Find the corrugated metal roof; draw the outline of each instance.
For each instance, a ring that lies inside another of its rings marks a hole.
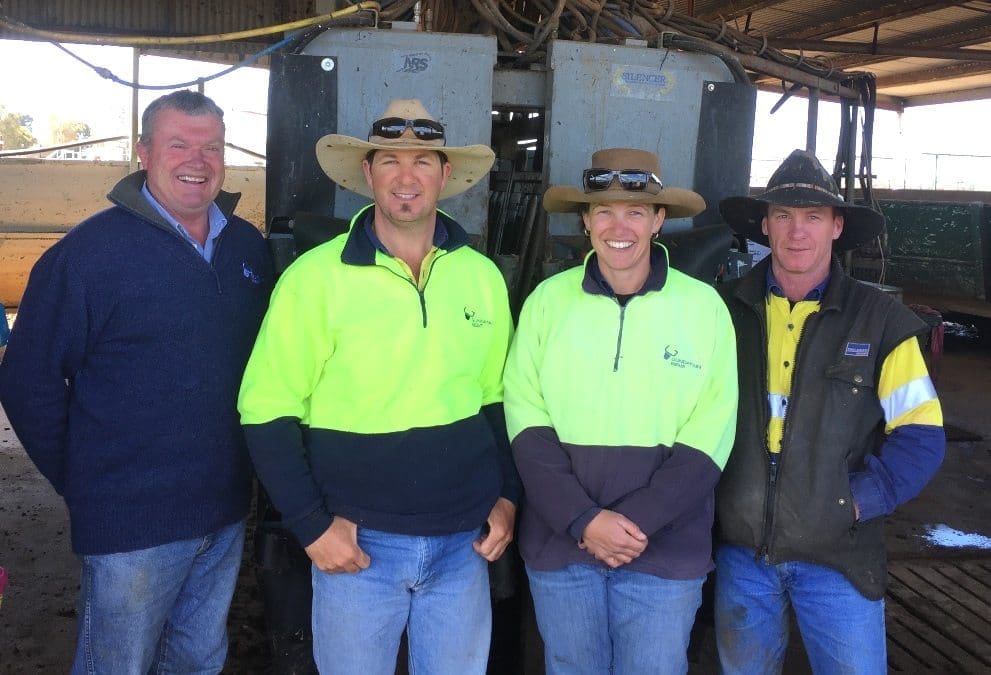
[[[980,0],[965,2],[942,2],[934,0],[867,0],[856,2],[824,2],[820,0],[708,1],[695,3],[700,15],[711,19],[716,16],[732,17],[732,26],[746,29],[749,34],[769,36],[771,45],[794,52],[824,58],[832,65],[843,70],[872,72],[876,75],[879,97],[890,106],[991,97],[991,61],[966,53],[971,49],[991,50],[991,2]],[[822,50],[824,40],[837,46],[828,52]]]
[[[216,2],[200,0],[94,0],[4,0],[1,11],[6,15],[27,24],[52,30],[69,30],[90,33],[122,33],[136,35],[185,35],[223,33],[267,26],[314,14],[314,0],[227,0]]]

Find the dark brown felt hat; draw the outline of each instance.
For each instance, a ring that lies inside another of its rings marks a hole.
[[[720,201],[719,209],[724,221],[738,234],[763,245],[768,245],[768,238],[762,231],[762,222],[767,213],[769,204],[800,208],[823,206],[834,207],[842,213],[844,220],[842,232],[834,244],[834,249],[841,251],[851,250],[876,237],[883,231],[885,221],[883,215],[872,209],[851,204],[842,199],[834,179],[811,152],[796,149],[778,168],[770,178],[766,190],[760,195],[753,197],[731,197]]]

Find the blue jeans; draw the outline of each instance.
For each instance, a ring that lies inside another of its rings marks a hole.
[[[527,570],[539,630],[544,642],[546,675],[608,674],[633,675],[644,673],[687,673],[687,650],[691,631],[701,600],[701,590],[704,578],[688,580],[669,580],[647,574],[589,564],[577,564],[553,571]]]
[[[242,521],[203,537],[130,552],[82,556],[78,643],[72,670],[73,675],[112,673],[116,675],[144,675],[148,673],[217,673],[223,668],[227,650],[226,621],[238,574],[244,543],[244,525]]]
[[[402,632],[407,629],[410,675],[466,675],[486,673],[491,629],[491,614],[487,562],[472,549],[472,543],[479,535],[479,530],[439,536],[412,536],[358,528],[358,545],[370,556],[370,567],[355,574],[339,573],[329,574],[312,567],[313,591],[312,620],[315,662],[322,675],[393,675]]]
[[[813,671],[818,674],[882,674],[887,673],[884,600],[872,601],[861,595],[842,574],[823,566],[797,561],[772,565],[756,559],[752,549],[723,545],[716,551],[715,622],[718,651],[723,674],[780,673],[788,640],[788,604],[793,607],[803,642]]]

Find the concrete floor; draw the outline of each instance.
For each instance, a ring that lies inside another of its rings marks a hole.
[[[0,566],[6,567],[10,580],[0,612],[0,674],[67,672],[72,657],[76,627],[75,605],[78,588],[78,564],[70,550],[67,518],[62,501],[31,465],[0,411]],[[991,476],[991,412],[987,403],[991,386],[991,345],[956,342],[948,337],[937,383],[950,433],[951,440],[943,467],[925,491],[888,520],[888,541],[893,572],[898,575],[898,592],[904,596],[911,580],[927,574],[929,569],[949,565],[987,572],[991,567],[991,550],[974,545],[958,547],[947,536],[941,545],[929,533],[940,526],[969,535],[991,536],[991,500],[987,499]],[[232,611],[230,624],[232,643],[227,672],[240,674],[265,672],[266,653],[261,636],[260,605],[253,587],[253,570],[246,565]],[[716,673],[711,632],[703,625],[691,673]],[[952,672],[972,672],[970,664],[981,663],[991,668],[991,661],[986,661],[991,635],[977,633],[968,656]],[[787,673],[808,672],[797,636],[789,653]],[[905,641],[905,623],[889,613],[889,646],[896,627]],[[991,596],[991,581],[977,581],[974,588],[985,588],[985,600]],[[902,660],[913,657],[902,649],[897,656]],[[972,537],[962,543],[981,543]]]

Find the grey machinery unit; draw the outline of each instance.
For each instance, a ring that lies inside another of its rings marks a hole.
[[[266,218],[272,232],[302,213],[346,219],[369,200],[333,185],[316,164],[313,147],[321,135],[335,132],[362,138],[392,98],[419,98],[448,129],[448,145],[491,144],[494,108],[542,111],[542,184],[578,183],[592,151],[604,147],[637,147],[659,152],[664,183],[699,191],[709,207],[694,219],[669,220],[665,233],[719,223],[718,200],[748,191],[756,90],[714,55],[638,45],[617,46],[566,41],[550,41],[546,68],[525,70],[497,67],[497,42],[492,36],[395,30],[342,28],[320,33],[295,54],[273,57],[270,91]],[[486,232],[488,181],[440,205],[479,238]],[[550,216],[547,232],[552,236],[580,234],[580,225],[576,217]]]
[[[400,30],[345,29],[324,31],[307,44],[300,54],[273,58],[270,89],[266,218],[269,224],[293,218],[298,210],[346,220],[370,200],[332,184],[317,165],[313,151],[317,140],[327,132],[366,138],[371,122],[380,117],[390,100],[397,98],[418,98],[447,128],[447,145],[488,144],[491,133],[492,74],[496,61],[496,41],[494,37],[454,34],[434,34]],[[487,179],[477,188],[446,201],[443,205],[471,234],[479,234],[484,231],[487,208]]]

